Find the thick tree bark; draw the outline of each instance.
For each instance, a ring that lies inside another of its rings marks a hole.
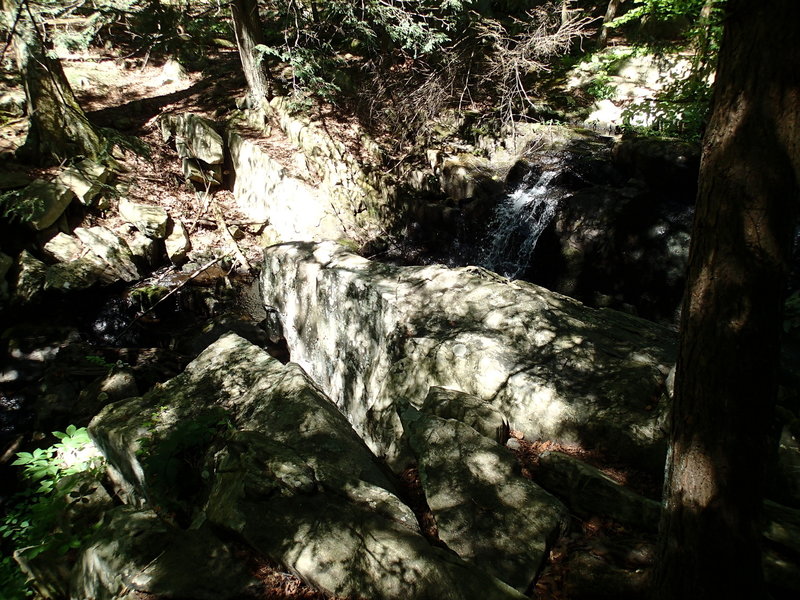
[[[800,3],[796,0],[729,0],[716,82],[714,110],[704,146],[679,350],[659,559],[652,594],[658,599],[761,598],[765,595],[760,552],[759,522],[763,498],[763,476],[768,453],[768,435],[776,396],[782,307],[793,230],[800,198],[800,49],[796,42],[800,29]]]
[[[258,10],[257,0],[232,0],[230,5],[236,39],[243,70],[251,96],[257,105],[270,96],[271,88],[258,51],[256,50],[256,46],[263,43],[263,38]]]
[[[24,5],[14,28],[13,43],[17,65],[24,87],[30,124],[26,141],[17,153],[24,159],[44,163],[51,163],[79,157],[97,158],[104,146],[102,137],[90,123],[77,101],[58,60],[49,55],[32,19],[31,11]],[[2,0],[2,9],[9,27],[14,23],[20,7],[16,0]]]

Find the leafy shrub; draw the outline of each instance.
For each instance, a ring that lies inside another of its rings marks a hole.
[[[91,491],[85,482],[81,484],[78,476],[87,473],[97,474],[103,466],[103,461],[98,455],[86,429],[71,425],[63,432],[53,432],[58,442],[47,448],[38,448],[31,452],[19,452],[12,465],[22,467],[22,477],[29,483],[28,488],[14,496],[9,503],[10,507],[0,521],[0,540],[4,549],[9,549],[0,561],[0,587],[8,600],[15,600],[32,596],[24,577],[12,557],[13,550],[34,546],[26,555],[31,558],[46,551],[54,550],[62,554],[80,546],[89,531],[74,531],[61,522],[66,510],[72,505],[85,502]]]

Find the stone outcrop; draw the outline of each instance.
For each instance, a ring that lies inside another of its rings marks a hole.
[[[359,244],[396,229],[403,218],[402,209],[396,204],[398,186],[382,166],[380,151],[364,132],[358,134],[358,148],[349,147],[326,132],[327,125],[292,113],[285,97],[275,97],[259,110],[245,111],[228,124],[227,136],[235,178],[234,193],[240,209],[254,219],[268,221],[267,234],[270,243],[300,240],[333,240],[346,239]]]
[[[674,357],[673,332],[651,323],[613,311],[591,309],[571,299],[527,283],[511,282],[478,268],[398,267],[371,262],[330,243],[281,244],[266,249],[262,285],[264,302],[282,314],[284,330],[292,355],[328,393],[375,452],[386,457],[393,466],[401,466],[408,458],[397,411],[408,405],[421,406],[431,386],[450,387],[479,397],[507,416],[513,427],[524,432],[529,439],[542,438],[606,449],[609,453],[641,464],[664,465],[663,420],[667,406],[664,382]]]
[[[431,546],[420,533],[413,512],[399,500],[390,474],[361,441],[341,413],[296,364],[282,365],[259,348],[232,333],[225,335],[206,349],[181,375],[141,397],[124,400],[107,406],[92,422],[89,430],[117,474],[128,485],[129,497],[159,508],[159,514],[183,526],[204,520],[242,540],[261,555],[285,565],[311,585],[326,592],[349,597],[470,599],[478,594],[488,599],[524,598],[511,587],[445,551]]]

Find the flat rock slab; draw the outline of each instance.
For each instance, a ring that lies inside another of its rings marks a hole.
[[[166,237],[169,220],[169,216],[166,210],[162,207],[135,203],[123,198],[119,202],[118,210],[121,218],[133,225],[140,231],[150,237],[158,239],[163,239]]]
[[[283,365],[263,351],[235,334],[224,334],[188,365],[184,373],[148,394],[109,405],[90,423],[90,432],[113,467],[138,494],[182,521],[203,514],[215,527],[235,535],[266,556],[287,566],[312,586],[329,593],[348,597],[473,599],[478,594],[487,599],[523,598],[514,589],[449,554],[433,547],[420,535],[414,513],[398,499],[391,477],[336,408],[296,364]]]
[[[32,207],[32,213],[30,221],[35,230],[43,230],[51,226],[59,219],[75,196],[73,191],[58,181],[51,182],[38,179],[22,190],[20,202]]]
[[[166,141],[174,137],[178,154],[180,158],[184,159],[188,158],[201,160],[209,165],[218,165],[224,162],[224,145],[222,137],[216,130],[213,121],[192,113],[178,115],[172,114],[164,116],[161,120],[162,137]]]
[[[97,226],[89,228],[76,228],[74,233],[89,250],[103,260],[117,277],[123,281],[130,282],[138,280],[140,276],[134,262],[133,255],[125,240],[120,237],[112,231],[102,226]]]
[[[398,469],[409,459],[398,414],[408,403],[420,408],[432,385],[454,389],[479,397],[508,418],[512,426],[531,439],[540,438],[604,449],[610,455],[649,467],[662,468],[666,449],[663,430],[667,408],[665,380],[674,359],[675,332],[643,320],[610,310],[596,310],[535,285],[507,280],[480,268],[449,269],[441,266],[400,267],[368,261],[331,242],[281,244],[267,248],[261,281],[264,303],[280,313],[292,357],[326,390],[371,448]]]
[[[418,458],[421,482],[429,506],[435,518],[440,539],[464,559],[522,592],[530,588],[541,568],[551,544],[564,528],[569,517],[566,508],[558,500],[531,481],[522,477],[515,459],[509,451],[462,423],[425,414],[410,408],[402,415],[412,449]]]
[[[644,497],[617,483],[595,468],[577,459],[559,452],[543,452],[540,457],[537,479],[545,488],[563,500],[576,515],[585,518],[600,516],[609,517],[626,526],[647,531],[657,531],[662,507],[659,502]]]
[[[60,183],[71,190],[82,204],[91,205],[102,189],[110,174],[110,169],[106,166],[87,159],[62,171],[57,178]]]

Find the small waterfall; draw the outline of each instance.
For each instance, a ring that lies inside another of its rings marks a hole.
[[[540,235],[553,218],[561,195],[559,187],[549,185],[560,171],[554,170],[546,170],[537,177],[533,170],[527,173],[517,188],[500,202],[496,208],[489,228],[487,248],[481,266],[513,279],[522,275],[528,266]]]

